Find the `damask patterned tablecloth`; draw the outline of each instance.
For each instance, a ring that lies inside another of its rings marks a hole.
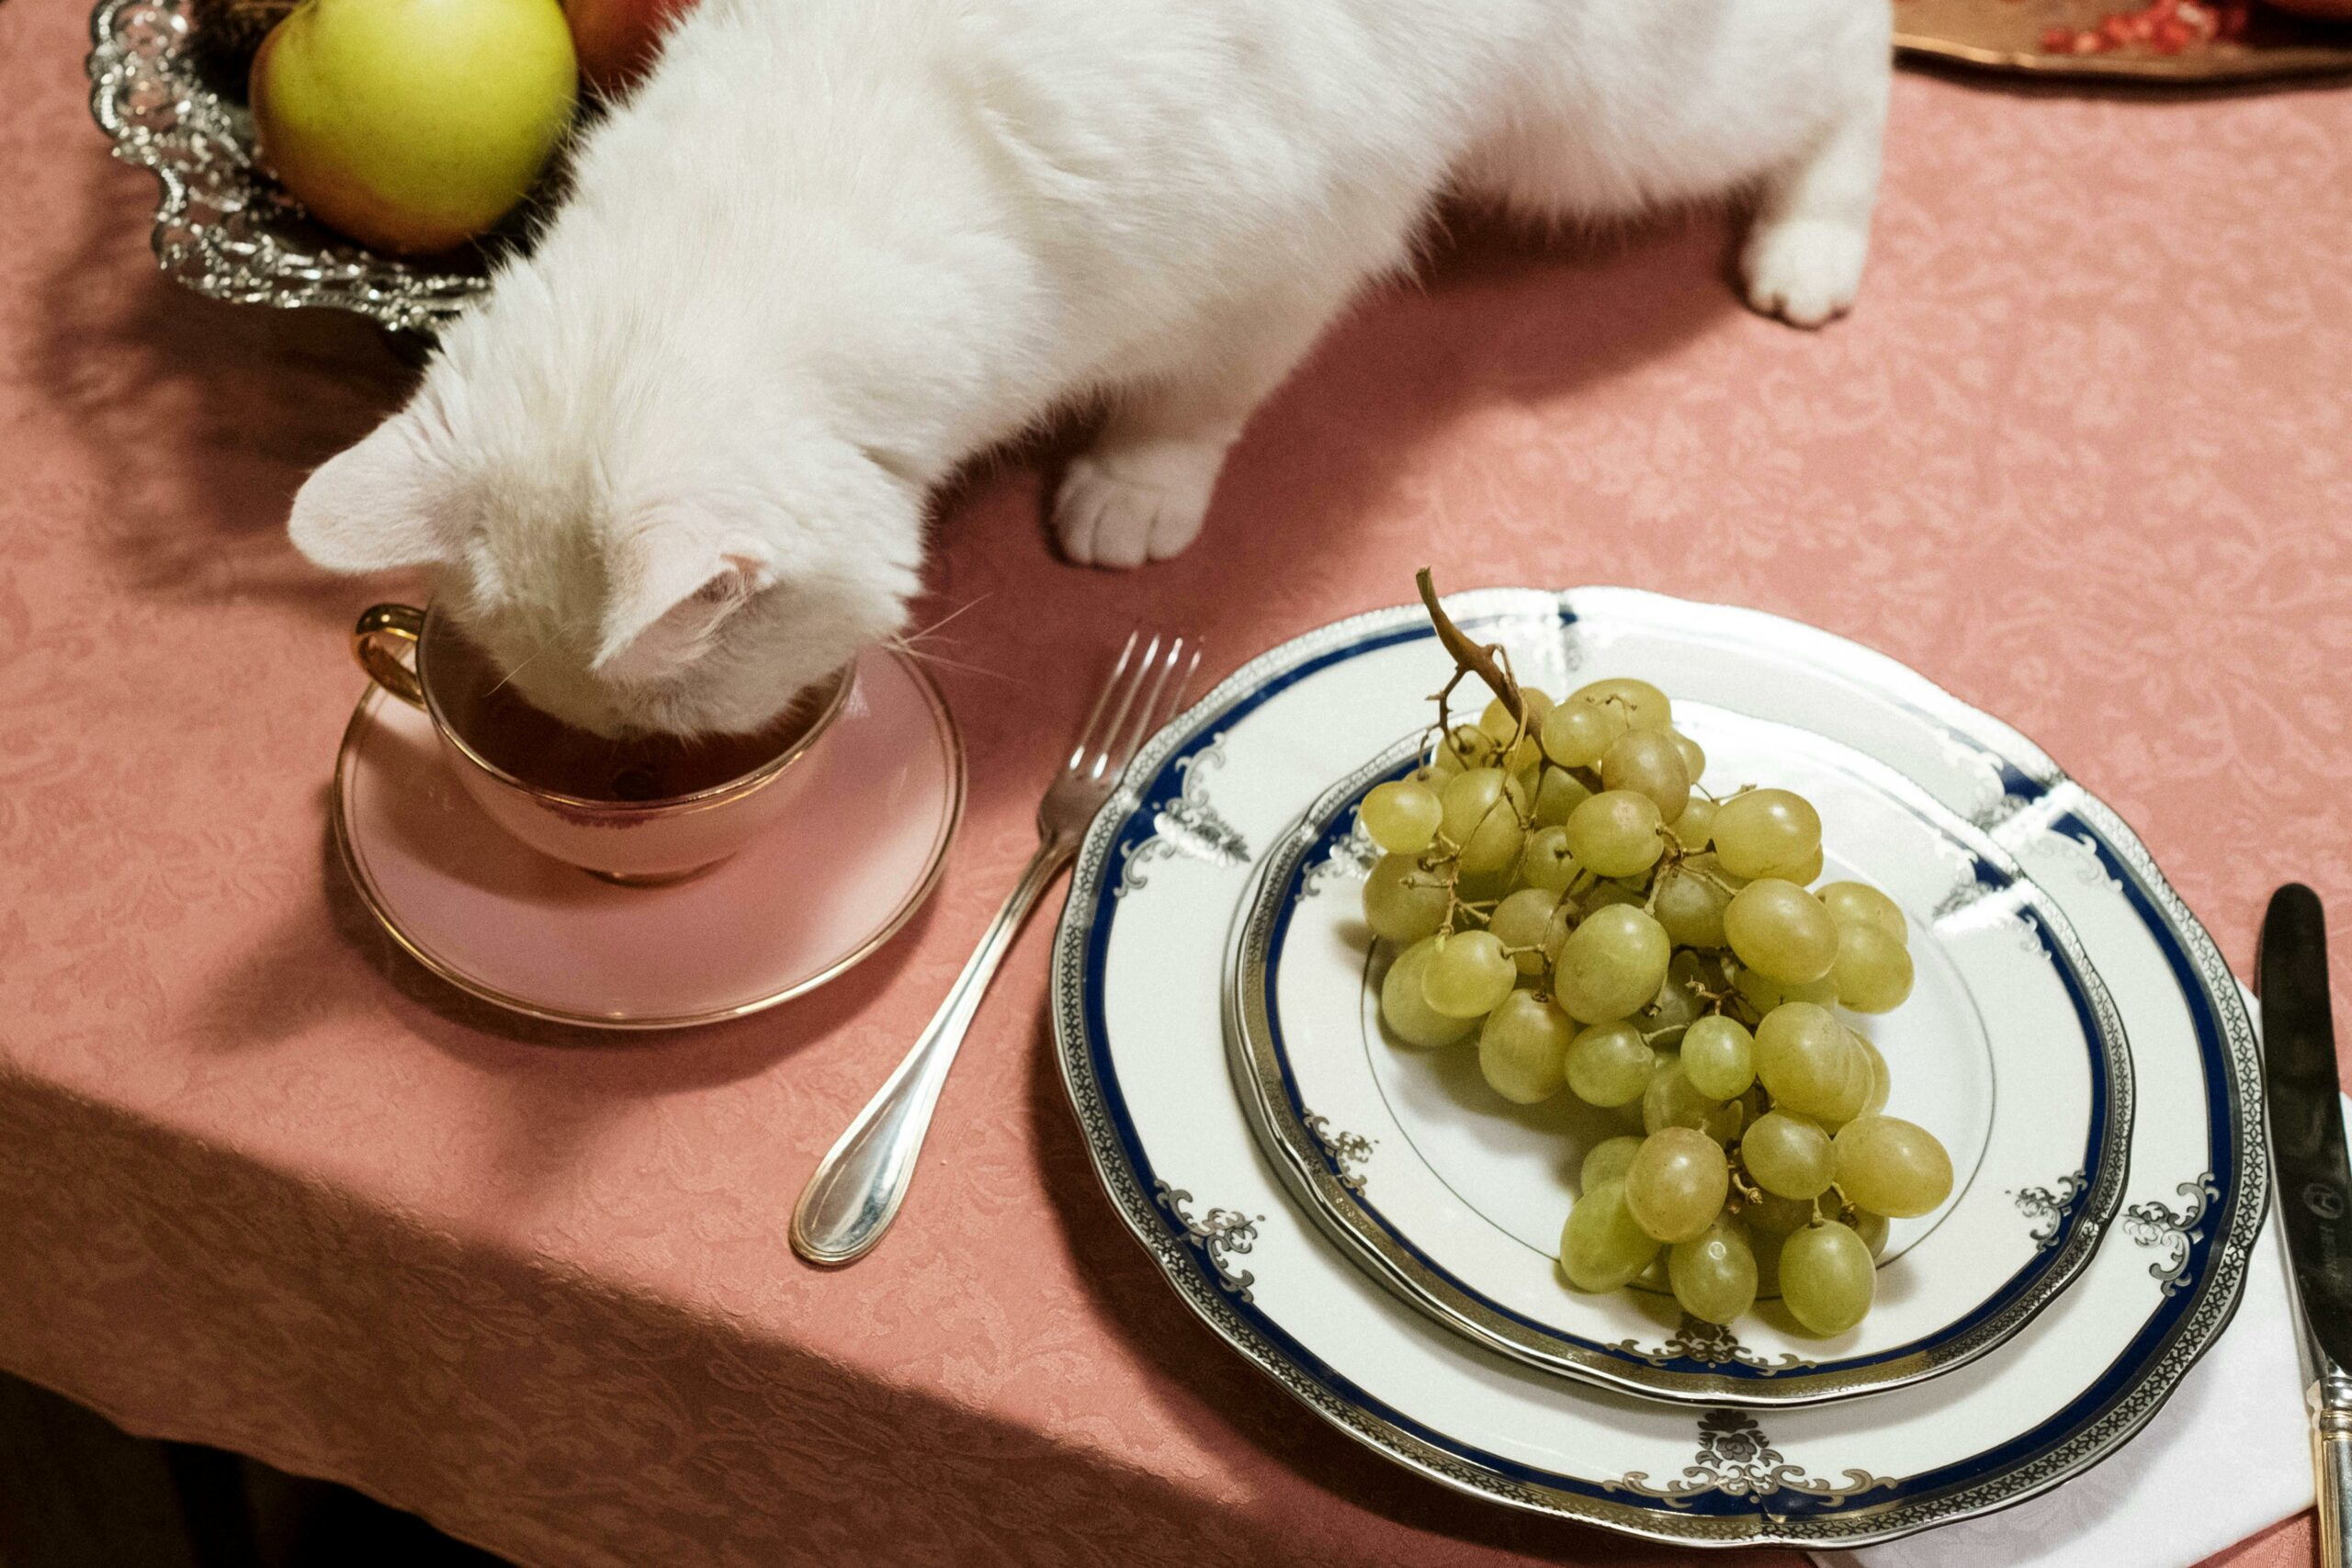
[[[1883,648],[2022,728],[2131,819],[2242,968],[2269,886],[2300,875],[2352,908],[2352,97],[2318,89],[2165,102],[1902,78],[1872,276],[1852,320],[1812,336],[1747,316],[1724,287],[1728,229],[1706,217],[1547,247],[1464,219],[1420,283],[1362,310],[1250,429],[1193,552],[1132,577],[1058,565],[1038,521],[1040,478],[1071,434],[977,474],[945,505],[923,618],[955,617],[926,643],[971,747],[971,811],[933,906],[887,952],[840,983],[771,1015],[666,1039],[618,1040],[517,1023],[457,996],[402,960],[354,902],[326,839],[325,781],[359,679],[342,650],[354,609],[400,584],[326,581],[291,555],[280,525],[298,478],[393,406],[407,373],[357,322],[212,305],[157,279],[145,251],[148,177],[111,164],[81,102],[85,10],[72,0],[7,0],[0,17],[0,1364],[153,1433],[214,1442],[356,1485],[529,1564],[876,1562],[1457,1563],[1664,1560],[1665,1551],[1516,1516],[1389,1470],[1226,1353],[1168,1290],[1100,1196],[1051,1066],[1044,996],[1047,921],[1027,931],[984,1009],[898,1231],[865,1265],[821,1274],[793,1259],[784,1221],[804,1175],[932,1010],[1030,845],[1034,798],[1114,637],[1139,618],[1204,633],[1215,674],[1306,626],[1408,595],[1410,569],[1435,559],[1449,584],[1622,582],[1769,607]],[[2244,1565],[2302,1562],[2309,1527],[2297,1521],[2227,1556]]]

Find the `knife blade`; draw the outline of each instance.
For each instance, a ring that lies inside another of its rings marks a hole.
[[[2352,1561],[2352,1261],[2351,1172],[2347,1171],[2329,991],[2324,911],[2314,892],[2291,884],[2275,893],[2263,923],[2256,982],[2263,1017],[2264,1074],[2278,1213],[2289,1253],[2301,1333],[2312,1364],[2307,1395],[2318,1516],[2316,1541],[2323,1568],[2346,1568]]]
[[[2300,1301],[2310,1336],[2337,1368],[2352,1370],[2352,1172],[2348,1170],[2330,1003],[2324,911],[2314,892],[2292,883],[2273,895],[2260,941],[2257,982],[2262,1013],[2266,1089],[2280,1213]]]

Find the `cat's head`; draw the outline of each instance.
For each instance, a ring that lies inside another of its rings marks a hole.
[[[331,570],[359,572],[430,563],[438,569],[437,600],[502,666],[521,695],[560,719],[605,735],[729,733],[755,729],[864,648],[899,631],[917,582],[921,500],[915,490],[814,421],[746,408],[740,399],[686,383],[648,384],[627,366],[585,355],[565,374],[523,374],[471,333],[435,362],[412,405],[312,475],[296,497],[288,529],[301,553]]]

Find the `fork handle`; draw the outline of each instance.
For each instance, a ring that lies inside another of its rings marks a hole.
[[[1018,931],[1055,876],[1074,854],[1075,840],[1058,835],[1043,840],[934,1015],[904,1059],[820,1162],[797,1202],[790,1229],[791,1245],[804,1258],[821,1265],[841,1266],[855,1261],[879,1243],[902,1203],[944,1083],[992,976]]]

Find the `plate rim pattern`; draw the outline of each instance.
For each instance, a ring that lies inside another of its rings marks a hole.
[[[1860,1546],[2025,1502],[2109,1455],[2145,1425],[2234,1315],[2269,1192],[2256,1047],[2241,996],[2219,948],[2163,875],[2142,841],[2111,808],[2081,790],[2034,743],[1893,659],[1841,637],[1764,612],[1685,601],[1636,589],[1596,587],[1562,591],[1489,587],[1448,597],[1457,620],[1487,622],[1541,607],[1568,622],[1614,604],[1672,605],[1831,658],[1856,681],[1982,751],[1998,773],[2002,794],[1973,818],[1982,827],[2038,804],[2052,832],[2080,841],[2157,934],[2191,1016],[2208,1089],[2203,1120],[2214,1152],[2228,1151],[2235,1168],[2205,1241],[2205,1265],[2193,1289],[2169,1294],[2093,1386],[2023,1438],[2071,1421],[2072,1427],[2030,1458],[1996,1460],[1966,1475],[1921,1477],[1917,1494],[1841,1506],[1900,1486],[1897,1480],[1827,1495],[1795,1491],[1785,1506],[1759,1506],[1753,1488],[1736,1495],[1715,1485],[1645,1507],[1615,1497],[1645,1477],[1568,1490],[1501,1456],[1443,1447],[1436,1431],[1360,1392],[1269,1319],[1246,1318],[1192,1237],[1170,1224],[1142,1186],[1093,1064],[1097,1043],[1088,1009],[1108,862],[1171,756],[1223,734],[1214,728],[1343,655],[1413,637],[1419,605],[1396,605],[1344,617],[1283,642],[1244,664],[1154,736],[1136,756],[1084,839],[1054,941],[1049,987],[1057,1063],[1098,1179],[1116,1211],[1181,1297],[1229,1345],[1332,1426],[1409,1469],[1472,1495],[1660,1541],[1696,1545]],[[1710,1450],[1703,1436],[1693,1464],[1702,1469]]]

